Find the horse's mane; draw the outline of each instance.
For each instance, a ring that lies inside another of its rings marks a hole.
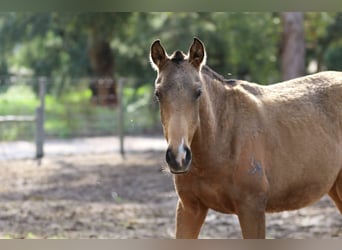
[[[215,79],[223,83],[224,84],[234,85],[236,84],[236,80],[234,79],[227,79],[213,70],[208,66],[207,65],[203,65],[201,71],[204,74],[208,75],[210,78]]]

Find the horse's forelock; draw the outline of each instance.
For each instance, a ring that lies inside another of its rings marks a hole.
[[[174,63],[179,63],[185,60],[185,56],[183,52],[178,50],[174,52],[171,57],[171,61],[176,62]]]

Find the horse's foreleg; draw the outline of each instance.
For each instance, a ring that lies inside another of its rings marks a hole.
[[[258,205],[252,206],[252,204],[247,204],[249,205],[244,204],[239,207],[238,212],[238,216],[242,232],[243,238],[248,239],[264,239],[265,237],[265,211],[264,209],[260,209],[259,210]]]
[[[330,197],[332,198],[340,212],[342,215],[342,171],[341,171],[329,193]]]
[[[177,205],[176,224],[176,239],[191,239],[198,238],[199,233],[208,211],[208,208],[206,208],[202,205],[198,203],[186,205],[179,200]]]

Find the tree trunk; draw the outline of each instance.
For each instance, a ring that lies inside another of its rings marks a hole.
[[[90,87],[92,91],[93,95],[92,99],[94,104],[105,106],[117,106],[117,98],[116,83],[114,77],[114,57],[112,51],[108,42],[104,40],[95,38],[91,40],[91,45],[89,51],[89,56],[91,64],[92,69],[95,75],[95,79],[91,82]]]
[[[283,31],[282,37],[281,56],[281,63],[282,79],[287,80],[301,76],[305,74],[305,43],[304,36],[303,17],[303,13],[297,12],[283,12],[281,16]]]

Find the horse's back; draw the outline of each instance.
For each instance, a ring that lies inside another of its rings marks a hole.
[[[342,123],[342,72],[331,71],[327,71],[311,75],[267,86],[263,88],[263,93],[261,97],[266,109],[273,115],[277,114],[289,118],[293,117],[313,119],[321,117],[329,117],[334,120],[340,116]]]
[[[291,100],[305,96],[309,97],[318,93],[329,93],[331,90],[338,91],[337,95],[342,95],[342,72],[332,71],[326,71],[322,72],[297,78],[279,83],[271,84],[265,87],[265,98],[276,98],[279,100],[286,98]]]
[[[302,137],[310,141],[314,141],[315,131],[317,136],[321,134],[324,137],[319,139],[323,140],[326,136],[342,144],[342,72],[327,71],[283,82],[265,87],[261,97],[263,104],[265,126],[275,134],[272,136],[280,137],[297,133],[297,139]]]

